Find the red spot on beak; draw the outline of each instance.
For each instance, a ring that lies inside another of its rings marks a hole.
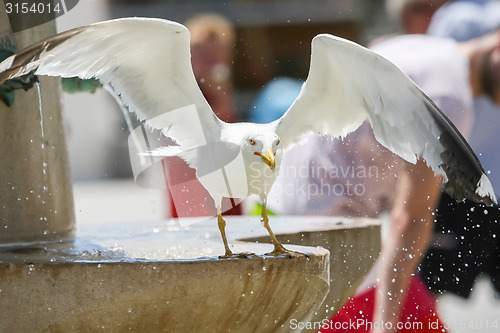
[[[269,148],[268,151],[264,154],[258,152],[254,152],[254,155],[259,156],[262,158],[263,162],[267,164],[271,169],[274,169],[275,167],[275,155],[277,154],[273,153]]]

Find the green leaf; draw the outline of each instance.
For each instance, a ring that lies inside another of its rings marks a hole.
[[[249,215],[260,216],[262,212],[262,204],[257,202],[251,210],[250,208]],[[267,212],[268,216],[275,216],[276,214],[272,211],[268,209],[267,208]]]
[[[62,88],[64,92],[70,93],[85,92],[89,92],[94,93],[98,88],[103,87],[99,80],[94,78],[88,79],[81,79],[77,77],[72,77],[70,78],[62,78]]]

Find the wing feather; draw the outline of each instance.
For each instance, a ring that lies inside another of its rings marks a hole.
[[[492,188],[476,156],[466,141],[452,123],[430,99],[421,91],[417,85],[392,63],[378,54],[355,43],[333,36],[324,34],[316,36],[313,40],[310,73],[296,100],[283,116],[276,121],[276,130],[285,147],[290,147],[312,133],[337,137],[342,137],[358,128],[368,118],[377,140],[383,145],[409,162],[415,163],[421,155],[435,173],[443,177],[446,182],[445,189],[458,200],[468,198],[491,205],[496,199]]]
[[[57,35],[23,50],[0,64],[0,83],[8,79],[32,72],[38,75],[87,78],[96,77],[104,84],[109,84],[127,107],[136,114],[139,120],[147,120],[151,127],[165,129],[166,135],[174,139],[182,149],[194,148],[220,136],[220,121],[212,111],[199,88],[194,76],[190,60],[189,31],[183,25],[166,20],[145,18],[127,18],[102,22],[74,29]],[[201,125],[193,127],[201,130],[204,135],[192,135],[193,128],[192,124]],[[175,112],[180,110],[184,113]]]

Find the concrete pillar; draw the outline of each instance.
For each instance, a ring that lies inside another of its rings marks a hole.
[[[0,244],[51,240],[72,237],[74,230],[74,211],[72,189],[60,100],[60,80],[56,78],[48,78],[40,77],[40,84],[27,91],[20,90],[16,91],[14,103],[10,108],[0,101]],[[17,44],[17,48],[21,49],[56,33],[55,22],[53,21],[13,34],[4,5],[4,0],[0,0],[0,46],[8,42]],[[22,14],[17,17],[23,19]]]

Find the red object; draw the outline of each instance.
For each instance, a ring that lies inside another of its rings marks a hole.
[[[170,157],[163,160],[164,177],[166,182],[167,192],[166,190],[168,204],[170,209],[167,213],[167,218],[191,217],[208,216],[217,216],[217,211],[214,202],[208,192],[197,179],[195,170],[191,168],[181,159],[177,157]],[[236,201],[232,199],[223,198],[222,203],[222,215],[242,215],[242,209],[239,203],[241,200]]]
[[[419,277],[414,276],[410,282],[406,299],[402,307],[401,318],[399,322],[395,324],[401,333],[442,333],[446,332],[445,327],[438,317],[435,299],[429,291],[428,288]],[[350,299],[338,313],[325,325],[317,332],[354,333],[359,333],[370,332],[372,329],[382,327],[389,329],[392,323],[377,323],[373,322],[375,291],[375,287]]]

